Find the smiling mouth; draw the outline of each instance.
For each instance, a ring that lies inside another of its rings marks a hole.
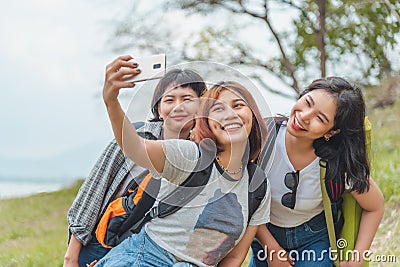
[[[238,130],[236,129],[241,129],[243,125],[238,123],[232,123],[234,124],[229,124],[222,127],[223,130],[228,132]]]
[[[295,115],[292,123],[293,128],[298,131],[306,131],[299,123],[299,122],[296,116]]]
[[[174,116],[169,117],[173,119],[175,119],[173,120],[180,121],[185,119],[189,116],[185,115],[176,115]]]

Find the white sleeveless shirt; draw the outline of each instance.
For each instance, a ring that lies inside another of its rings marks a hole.
[[[271,185],[271,198],[270,221],[273,224],[282,227],[294,227],[306,222],[323,211],[322,195],[320,185],[320,175],[319,158],[317,158],[307,166],[299,172],[299,182],[297,190],[295,205],[294,209],[287,208],[281,204],[282,197],[285,193],[292,192],[284,183],[284,177],[289,172],[296,171],[290,161],[286,153],[285,136],[287,128],[285,122],[281,127],[278,133],[275,146],[266,173]]]

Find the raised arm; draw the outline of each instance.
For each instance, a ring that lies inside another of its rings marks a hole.
[[[137,164],[145,168],[159,172],[162,172],[165,160],[165,154],[163,150],[161,141],[156,141],[146,140],[138,136],[136,130],[129,121],[121,107],[118,97],[121,88],[132,88],[136,85],[132,82],[126,81],[130,78],[140,73],[140,68],[131,61],[132,57],[128,55],[119,57],[106,67],[106,74],[103,92],[103,99],[106,106],[116,140],[126,156],[128,157]]]

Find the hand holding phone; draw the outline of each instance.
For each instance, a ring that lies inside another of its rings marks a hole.
[[[135,58],[130,61],[135,62],[138,64],[138,68],[142,71],[137,75],[127,81],[133,82],[137,82],[149,80],[162,78],[164,76],[166,69],[166,55],[164,54],[160,54],[158,55],[154,55],[145,57],[141,57]]]

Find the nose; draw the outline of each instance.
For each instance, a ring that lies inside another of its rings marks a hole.
[[[234,119],[238,117],[237,113],[230,107],[226,107],[224,113],[224,118],[225,120],[229,120]]]
[[[300,112],[300,116],[301,120],[305,122],[306,123],[308,123],[312,117],[313,115],[313,111],[309,109],[309,110],[304,111]]]
[[[184,110],[184,101],[182,100],[177,100],[176,103],[175,108],[174,106],[173,111],[180,111]]]

